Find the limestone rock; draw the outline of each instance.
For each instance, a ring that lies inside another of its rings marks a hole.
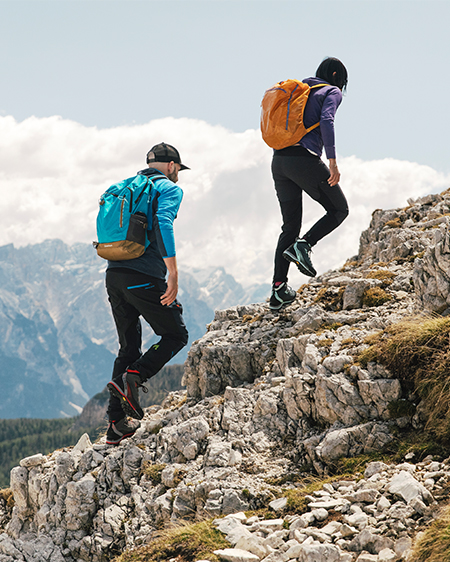
[[[414,534],[431,522],[450,482],[450,463],[431,458],[415,463],[413,456],[398,465],[370,462],[362,476],[328,483],[307,497],[301,513],[291,513],[288,494],[297,488],[307,466],[320,475],[328,474],[340,458],[376,452],[391,441],[399,428],[419,428],[423,421],[420,403],[413,417],[391,418],[392,403],[414,399],[406,385],[380,364],[370,363],[363,368],[357,363],[359,353],[367,347],[367,337],[423,309],[450,313],[450,192],[414,200],[404,209],[375,211],[369,228],[361,235],[359,254],[338,271],[329,271],[302,286],[294,303],[275,313],[264,303],[218,310],[204,337],[193,343],[186,362],[184,376],[185,391],[172,392],[159,407],[147,408],[142,425],[133,437],[116,447],[106,445],[104,436],[93,444],[85,434],[74,447],[44,455],[38,453],[22,460],[11,472],[11,492],[0,496],[0,562],[107,562],[119,552],[151,542],[157,530],[180,522],[212,517],[233,548],[221,550],[222,560],[262,560],[266,562],[384,562],[409,557]],[[256,515],[247,518],[243,512],[270,507],[278,518],[263,520]],[[382,289],[385,300],[369,302],[365,297],[371,289]]]
[[[399,496],[407,503],[416,498],[423,499],[426,503],[430,503],[432,499],[430,492],[413,477],[409,472],[402,471],[394,476],[388,486],[388,490],[391,494]]]
[[[222,549],[214,551],[214,554],[224,561],[229,562],[259,562],[260,558],[256,555],[244,550],[238,549]]]

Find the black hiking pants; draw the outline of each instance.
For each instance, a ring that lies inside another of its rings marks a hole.
[[[281,254],[292,244],[300,234],[303,208],[302,201],[303,192],[307,193],[311,198],[319,203],[325,209],[326,214],[314,224],[310,230],[301,237],[313,246],[340,225],[348,215],[348,207],[346,199],[339,185],[331,187],[327,181],[330,175],[329,169],[318,156],[312,154],[304,148],[299,146],[294,146],[279,151],[275,151],[272,163],[272,173],[281,210],[283,223],[275,254],[274,274],[273,282],[286,282],[290,263]]]
[[[158,373],[162,367],[186,345],[188,340],[188,333],[182,315],[182,306],[176,299],[170,306],[163,306],[160,301],[160,297],[166,291],[166,281],[126,268],[115,268],[107,270],[106,277],[106,287],[119,339],[119,350],[118,355],[114,363],[112,379],[117,379],[129,368],[138,370],[144,382]],[[141,350],[142,341],[141,316],[161,339],[143,354]],[[108,408],[108,415],[110,420],[117,420],[125,417],[118,398],[111,396]]]

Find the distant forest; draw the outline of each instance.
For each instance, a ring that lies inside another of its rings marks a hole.
[[[71,433],[70,429],[74,423],[74,419],[28,419],[15,419],[0,420],[0,488],[9,487],[9,475],[11,468],[18,465],[21,459],[37,453],[47,454],[57,449],[75,444],[84,431],[80,431],[76,433]]]
[[[21,459],[39,453],[48,454],[58,449],[75,445],[82,434],[87,432],[94,441],[106,428],[106,420],[102,427],[80,427],[79,421],[80,417],[61,419],[30,419],[26,418],[12,419],[0,419],[0,489],[9,487],[11,469],[19,464]],[[183,372],[183,365],[171,365],[163,368],[161,372],[147,383],[149,390],[147,394],[141,394],[141,406],[146,407],[161,403],[170,391],[181,390],[181,380]],[[92,399],[106,410],[109,394],[106,388]]]

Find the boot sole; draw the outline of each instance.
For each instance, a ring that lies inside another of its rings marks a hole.
[[[311,277],[315,277],[317,274],[317,272],[310,270],[297,259],[297,257],[290,253],[286,251],[284,252],[283,253],[283,257],[288,261],[295,263],[300,272],[305,275]]]
[[[124,439],[130,437],[134,435],[135,431],[129,433],[124,435],[117,440],[106,440],[106,444],[111,445],[118,445]]]
[[[270,311],[271,310],[276,311],[281,309],[284,306],[286,306],[293,303],[294,302],[296,297],[295,297],[291,300],[282,302],[275,306],[269,304]]]
[[[121,405],[122,409],[126,414],[135,419],[140,420],[144,418],[144,413],[140,406],[136,406],[132,404],[128,398],[120,388],[120,387],[115,384],[113,380],[107,384],[108,391],[120,400]]]

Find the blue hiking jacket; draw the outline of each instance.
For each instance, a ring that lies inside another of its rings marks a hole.
[[[153,182],[154,186],[151,191],[148,218],[148,234],[150,243],[143,255],[136,259],[121,261],[108,261],[108,269],[117,268],[126,268],[141,272],[156,278],[165,279],[167,271],[163,258],[168,258],[176,255],[173,222],[177,215],[183,196],[182,189],[156,169],[148,168],[137,173],[149,177]]]

